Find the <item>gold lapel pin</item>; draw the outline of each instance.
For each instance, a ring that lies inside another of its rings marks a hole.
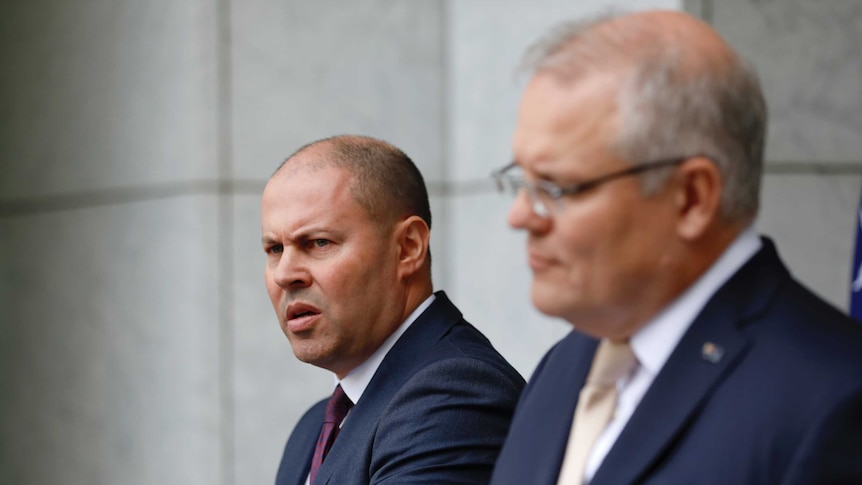
[[[722,348],[711,342],[705,342],[702,347],[702,358],[707,361],[714,364],[719,363],[722,359],[724,355],[724,351]]]

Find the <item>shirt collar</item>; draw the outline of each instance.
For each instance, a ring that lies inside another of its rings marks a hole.
[[[373,377],[382,361],[397,341],[420,315],[432,304],[436,297],[433,293],[417,307],[407,318],[383,343],[369,358],[350,372],[340,381],[335,375],[335,385],[340,384],[345,393],[353,403],[357,403]]]
[[[630,340],[632,348],[641,366],[653,375],[657,374],[694,320],[712,296],[740,268],[761,248],[762,243],[753,228],[749,227],[741,233],[710,268],[692,285],[676,299],[633,335]]]

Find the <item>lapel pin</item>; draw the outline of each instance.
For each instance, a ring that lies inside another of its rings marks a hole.
[[[722,348],[711,342],[707,342],[703,344],[702,351],[702,358],[707,361],[711,363],[715,364],[719,363],[722,359],[724,355],[724,351]]]

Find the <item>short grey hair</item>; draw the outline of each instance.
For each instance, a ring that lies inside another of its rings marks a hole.
[[[724,186],[721,196],[721,215],[728,221],[752,221],[758,212],[767,119],[766,104],[756,72],[747,62],[728,49],[729,55],[720,62],[696,62],[694,69],[682,50],[686,47],[665,41],[649,26],[626,25],[626,29],[598,28],[619,17],[619,13],[610,13],[584,20],[561,24],[527,51],[521,69],[533,73],[550,72],[572,81],[595,72],[619,71],[622,75],[617,98],[618,115],[622,124],[615,145],[610,147],[616,155],[636,165],[654,160],[701,155],[711,159],[719,169]],[[648,195],[660,190],[673,169],[666,169],[644,174],[641,179],[644,193]]]

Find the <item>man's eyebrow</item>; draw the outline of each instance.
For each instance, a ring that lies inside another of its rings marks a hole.
[[[264,245],[269,244],[280,244],[284,241],[292,242],[312,238],[312,234],[324,232],[328,234],[333,232],[331,230],[327,229],[325,225],[317,224],[313,224],[308,226],[297,229],[294,233],[282,235],[284,237],[277,237],[269,235],[264,235],[261,240]]]
[[[558,175],[552,171],[554,170],[548,171],[547,167],[541,165],[537,168],[532,166],[529,171],[522,168],[524,174],[529,173],[532,179],[541,180],[553,182],[557,181],[561,177]]]

